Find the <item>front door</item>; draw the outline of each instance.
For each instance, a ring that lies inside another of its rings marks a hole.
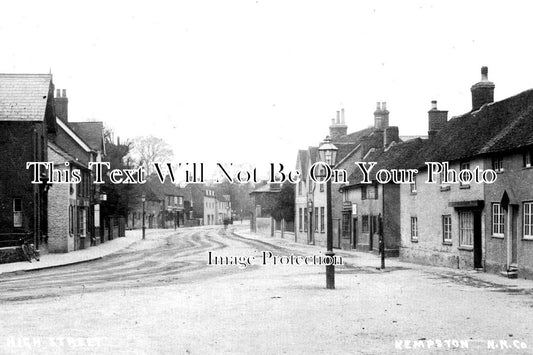
[[[474,268],[483,268],[482,261],[482,244],[481,221],[481,211],[473,211],[473,241],[474,263]]]
[[[511,228],[511,265],[516,265],[517,263],[517,249],[518,247],[517,242],[518,244],[517,237],[517,226],[518,210],[518,206],[514,205],[511,205],[508,207],[512,209],[511,218],[512,223]]]
[[[313,225],[312,220],[313,222],[313,214],[312,209],[310,209],[308,223],[308,244],[314,244]]]
[[[352,238],[352,248],[355,249],[357,248],[357,223],[358,219],[357,218],[353,218]]]
[[[369,226],[369,249],[370,251],[373,250],[373,238],[374,230],[373,217],[374,216],[370,215],[368,220]]]

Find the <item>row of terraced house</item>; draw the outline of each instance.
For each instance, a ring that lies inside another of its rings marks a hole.
[[[399,135],[399,127],[389,125],[389,113],[385,103],[378,103],[374,116],[374,125],[370,128],[348,134],[342,109],[332,121],[329,134],[338,151],[335,168],[347,170],[348,184],[333,184],[332,192],[333,238],[335,248],[378,252],[380,234],[383,236],[385,253],[412,262],[456,268],[482,270],[514,277],[533,278],[533,89],[499,101],[494,101],[495,84],[488,80],[488,69],[484,66],[481,71],[481,81],[471,86],[472,106],[467,113],[449,119],[447,111],[438,109],[436,100],[431,103],[427,118],[428,136],[406,137]],[[301,243],[326,245],[326,194],[323,184],[315,184],[309,178],[309,174],[302,174],[305,178],[296,186],[295,203],[295,239]],[[492,169],[497,180],[493,183],[450,183],[454,172],[432,172],[429,177],[426,162],[448,163],[451,171]],[[377,183],[376,172],[381,169],[417,169],[418,173],[412,183]],[[298,152],[296,168],[306,172],[318,159],[318,147],[313,146]],[[371,184],[362,183],[363,175],[354,162],[376,162],[370,174]]]
[[[139,198],[128,206],[128,214],[123,216],[116,215],[106,207],[106,195],[99,184],[94,184],[94,174],[89,163],[105,161],[106,151],[103,122],[76,122],[69,119],[66,90],[56,90],[51,74],[0,74],[0,145],[2,156],[0,167],[0,263],[19,261],[22,257],[20,245],[24,239],[32,243],[40,253],[63,253],[94,246],[125,234],[126,228],[139,228],[143,223],[150,228],[167,228],[203,224],[222,224],[223,220],[231,217],[231,202],[229,196],[214,193],[213,189],[205,185],[199,185],[182,189],[167,181],[163,184],[150,179],[146,186],[139,187],[144,197],[144,202]],[[54,163],[35,172],[31,163]],[[80,183],[64,181],[68,177],[72,177],[79,172]],[[59,178],[63,178],[63,183],[58,183]]]
[[[143,222],[143,212],[145,228],[176,228],[186,226],[211,225],[223,224],[225,220],[231,219],[233,214],[230,195],[222,194],[208,184],[191,184],[181,187],[166,180],[162,183],[156,175],[150,175],[145,184],[138,186],[137,200],[132,203],[127,219],[126,227],[130,229],[142,228]],[[140,196],[144,196],[144,208]]]

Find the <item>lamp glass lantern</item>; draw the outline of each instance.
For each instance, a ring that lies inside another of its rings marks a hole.
[[[330,166],[334,166],[336,162],[336,158],[338,149],[332,142],[329,136],[327,136],[323,142],[321,144],[318,149],[319,155],[320,160],[324,162]]]

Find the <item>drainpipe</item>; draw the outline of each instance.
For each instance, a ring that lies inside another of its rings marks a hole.
[[[511,217],[512,213],[511,209],[511,205],[509,204],[507,208],[507,229],[506,233],[507,245],[507,271],[511,270],[510,269],[511,261],[511,250],[512,246],[511,244],[512,224],[511,226],[512,221]]]

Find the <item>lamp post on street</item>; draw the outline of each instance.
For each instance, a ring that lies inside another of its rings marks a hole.
[[[146,199],[144,193],[141,197],[142,203],[142,209],[143,207],[142,216],[143,220],[142,221],[142,238],[144,241],[145,237],[145,205]]]
[[[335,278],[333,245],[333,231],[332,224],[333,220],[332,215],[331,186],[331,179],[328,179],[326,183],[326,194],[327,202],[326,206],[327,212],[327,248],[326,255],[331,263],[326,265],[326,285],[327,289],[335,289]],[[335,165],[337,152],[338,148],[334,145],[333,145],[329,136],[327,136],[318,149],[320,160],[325,163],[331,168]]]

